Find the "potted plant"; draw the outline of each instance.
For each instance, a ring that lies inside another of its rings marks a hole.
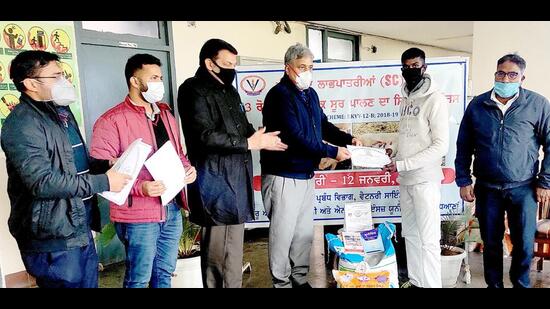
[[[172,276],[172,288],[203,288],[201,269],[200,246],[198,241],[201,229],[200,227],[189,220],[189,212],[183,209],[181,210],[183,221],[183,231],[180,239],[178,253],[178,258],[175,271]]]
[[[462,263],[467,254],[464,248],[465,239],[469,230],[471,219],[466,215],[462,215],[450,214],[446,216],[443,216],[441,224],[441,266],[442,286],[445,288],[455,287],[461,270]]]

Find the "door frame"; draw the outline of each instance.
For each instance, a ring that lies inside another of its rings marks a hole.
[[[90,45],[114,47],[125,48],[137,48],[141,49],[168,52],[169,63],[162,63],[167,69],[170,76],[170,82],[173,113],[179,124],[179,115],[177,103],[177,92],[178,88],[175,68],[174,43],[173,30],[171,21],[159,21],[159,39],[150,38],[127,34],[102,33],[97,31],[82,29],[82,21],[74,21],[75,37],[77,47],[77,59],[79,66],[79,75],[81,99],[83,103],[87,102],[86,91],[86,85],[83,73],[80,69],[82,59],[79,59],[78,55],[83,53],[84,45]],[[92,122],[86,110],[87,104],[82,104],[83,122],[84,130],[86,127],[86,123]],[[90,127],[94,127],[92,123]],[[86,136],[86,131],[83,136]]]

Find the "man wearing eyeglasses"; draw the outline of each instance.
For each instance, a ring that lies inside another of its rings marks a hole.
[[[432,288],[441,288],[440,227],[440,213],[439,209],[441,194],[442,166],[442,158],[447,154],[449,141],[448,114],[447,101],[438,88],[432,77],[426,72],[425,53],[419,48],[410,48],[403,53],[401,58],[402,68],[402,75],[405,82],[402,89],[403,99],[400,109],[399,137],[395,160],[384,167],[385,171],[399,173],[401,215],[403,232],[406,248],[408,276],[413,287]]]
[[[468,202],[476,201],[476,215],[479,220],[481,235],[484,245],[483,259],[485,280],[489,287],[503,288],[503,249],[502,240],[505,229],[504,216],[506,211],[513,246],[510,278],[514,287],[530,287],[529,272],[533,255],[536,220],[537,202],[544,206],[548,204],[550,196],[550,160],[548,156],[550,147],[550,105],[547,99],[537,93],[522,88],[526,63],[524,59],[516,54],[508,54],[498,60],[493,89],[476,97],[470,102],[462,120],[457,141],[456,168],[456,182],[460,189],[461,198]],[[538,158],[541,145],[544,151],[544,158],[540,169]],[[473,174],[477,179],[474,187],[470,168],[473,157]]]
[[[274,288],[308,288],[307,278],[310,253],[313,237],[314,172],[318,167],[321,159],[327,157],[342,161],[352,157],[345,146],[351,144],[362,146],[361,141],[342,131],[328,121],[319,103],[319,97],[312,87],[313,54],[308,48],[298,43],[290,47],[285,54],[285,73],[280,82],[271,89],[267,94],[262,112],[264,124],[268,132],[280,131],[281,140],[289,146],[286,152],[261,151],[262,179],[262,195],[265,209],[270,220],[269,241],[269,262]],[[328,140],[332,145],[323,142]]]
[[[74,117],[68,105],[76,101],[76,93],[71,83],[64,78],[58,55],[43,51],[25,51],[18,54],[11,63],[10,76],[17,90],[21,92],[20,102],[7,117],[1,131],[1,146],[5,153],[8,176],[8,192],[11,204],[11,211],[8,223],[10,231],[16,240],[27,272],[35,277],[38,287],[94,288],[98,286],[98,259],[91,230],[100,231],[99,211],[95,194],[104,191],[120,192],[131,177],[108,169],[114,161],[91,159]]]

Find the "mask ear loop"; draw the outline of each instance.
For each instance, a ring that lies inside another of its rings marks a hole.
[[[27,79],[31,79],[40,84],[44,85],[45,83],[41,81],[38,79],[30,77],[26,78]],[[53,100],[51,99],[47,99],[49,100],[45,100],[42,102],[48,102]],[[23,81],[25,80],[19,82],[23,84],[25,82]]]
[[[212,59],[210,59],[214,65],[220,69],[220,72],[216,73],[216,72],[213,73],[219,74],[222,70],[223,68],[219,65]]]
[[[287,63],[288,68],[289,66],[293,72],[298,76],[301,74],[297,73],[297,71],[295,71],[293,67],[288,64]]]

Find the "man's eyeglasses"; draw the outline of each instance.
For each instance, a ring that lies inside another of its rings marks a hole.
[[[32,79],[39,79],[43,78],[48,79],[58,79],[64,77],[61,75],[57,76],[43,76],[29,77]]]
[[[52,72],[53,76],[38,76],[28,77],[31,79],[60,79],[64,77],[64,76],[63,72],[55,72],[57,73],[53,73]]]
[[[300,72],[312,71],[313,69],[313,65],[308,66],[306,65],[301,65],[297,67]]]
[[[498,79],[504,79],[506,75],[508,78],[512,80],[516,79],[519,75],[519,74],[520,73],[511,71],[511,72],[510,72],[499,71],[495,72],[495,77]]]

